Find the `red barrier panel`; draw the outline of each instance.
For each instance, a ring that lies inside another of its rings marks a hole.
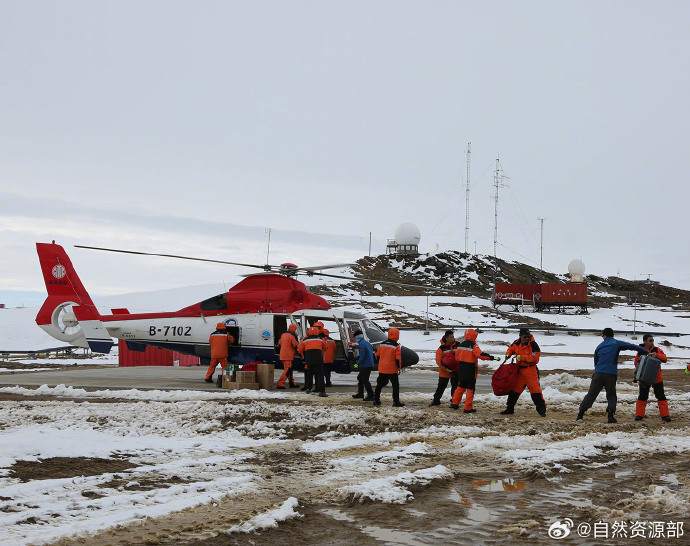
[[[172,366],[175,361],[179,361],[179,366],[195,366],[200,364],[199,357],[180,353],[157,347],[149,346],[143,351],[135,351],[128,349],[125,340],[119,340],[118,346],[119,356],[119,366],[125,367],[130,366]]]

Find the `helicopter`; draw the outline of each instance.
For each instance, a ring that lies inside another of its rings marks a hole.
[[[332,370],[337,373],[351,373],[354,361],[354,334],[360,330],[374,347],[387,339],[387,333],[363,314],[332,307],[326,299],[309,291],[305,284],[294,278],[299,275],[313,276],[318,271],[319,276],[435,290],[421,285],[324,273],[323,270],[343,267],[352,264],[333,264],[301,268],[293,263],[259,265],[177,255],[78,245],[82,249],[206,262],[260,269],[261,273],[250,274],[227,291],[173,312],[132,313],[126,308],[111,309],[111,314],[101,314],[86,290],[64,248],[54,242],[50,243],[35,243],[48,296],[36,316],[36,324],[54,338],[99,353],[109,353],[114,343],[112,338],[123,340],[129,350],[144,352],[147,346],[159,347],[199,357],[202,365],[207,366],[210,361],[209,336],[221,321],[235,340],[229,355],[231,361],[240,364],[259,361],[272,363],[282,368],[276,344],[292,323],[296,325],[299,340],[305,336],[308,328],[317,321],[322,321],[336,343],[336,357]],[[409,367],[419,362],[419,355],[410,348],[402,347],[402,366]],[[303,370],[303,364],[298,358],[294,369]]]

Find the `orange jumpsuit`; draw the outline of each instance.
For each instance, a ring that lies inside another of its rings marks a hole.
[[[462,398],[463,394],[466,394],[464,406],[464,411],[467,413],[473,412],[473,401],[476,379],[478,372],[478,360],[493,360],[493,357],[483,352],[477,344],[473,341],[463,341],[455,351],[455,360],[460,363],[459,376],[459,383],[454,392],[452,398],[452,406],[458,407]]]
[[[660,417],[670,417],[668,402],[664,392],[663,381],[663,375],[660,367],[655,379],[655,383],[651,386],[657,399]],[[644,417],[646,412],[646,408],[649,395],[650,385],[641,383],[639,385],[639,392],[635,413],[636,417]],[[668,358],[661,348],[655,346],[650,352],[663,363],[667,362]],[[641,356],[637,354],[634,360],[635,369],[638,366]]]
[[[228,362],[229,348],[235,341],[233,336],[225,331],[221,330],[215,330],[209,337],[209,342],[211,355],[211,359],[205,375],[205,380],[207,381],[211,380],[217,365],[220,364],[224,368],[226,367]]]
[[[291,331],[283,333],[280,338],[278,344],[280,350],[279,357],[283,367],[283,371],[277,383],[277,388],[283,388],[288,377],[290,378],[290,386],[294,385],[290,372],[298,347],[298,341],[296,335]]]
[[[522,344],[519,339],[512,343],[505,354],[509,357],[515,355],[517,356],[516,362],[518,367],[518,377],[513,390],[518,395],[522,393],[526,386],[531,394],[539,394],[543,391],[540,386],[537,365],[540,359],[540,348],[532,336],[528,344]]]
[[[529,336],[528,340],[524,342],[519,338],[510,345],[506,353],[506,357],[516,356],[516,364],[518,368],[517,378],[513,389],[508,395],[506,411],[505,409],[501,414],[513,414],[515,405],[520,395],[526,387],[529,391],[533,402],[538,413],[542,416],[546,416],[546,404],[544,399],[539,381],[539,375],[537,365],[540,359],[540,349],[533,336]]]
[[[378,359],[378,374],[376,387],[374,393],[374,405],[380,405],[380,395],[382,390],[390,381],[392,385],[394,405],[401,406],[399,395],[399,374],[402,367],[402,349],[395,339],[390,339],[383,342],[376,348],[376,355]]]
[[[318,330],[313,327],[308,330],[308,336],[301,341],[298,346],[298,350],[304,360],[305,366],[305,385],[307,392],[313,391],[325,394],[325,384],[323,374],[323,357],[325,350],[325,343],[318,335]]]
[[[325,386],[331,386],[331,369],[334,362],[335,362],[337,346],[335,341],[327,335],[323,339],[325,346],[324,356],[323,357]]]

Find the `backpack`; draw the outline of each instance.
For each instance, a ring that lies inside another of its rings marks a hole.
[[[518,373],[518,369],[517,365],[504,363],[500,365],[494,373],[493,373],[491,382],[493,391],[496,396],[506,396],[512,391],[517,379]]]
[[[635,379],[640,382],[651,384],[655,384],[657,375],[661,365],[661,361],[652,354],[648,354],[641,357],[638,365],[635,371]]]

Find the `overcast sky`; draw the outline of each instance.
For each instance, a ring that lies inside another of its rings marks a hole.
[[[0,1],[0,290],[43,290],[33,245],[34,241],[112,245],[231,259],[265,260],[265,226],[276,228],[274,259],[290,258],[302,264],[357,258],[367,251],[368,232],[372,230],[379,250],[399,222],[412,221],[421,226],[423,250],[463,248],[465,144],[472,140],[471,248],[490,253],[493,234],[492,171],[498,152],[509,181],[500,198],[499,256],[535,263],[539,260],[538,216],[545,217],[545,267],[564,272],[571,257],[582,257],[591,272],[651,277],[690,288],[690,254],[687,238],[690,107],[690,1],[466,2],[347,1],[333,2]],[[219,268],[69,251],[88,288],[101,294],[216,281],[230,274]]]

